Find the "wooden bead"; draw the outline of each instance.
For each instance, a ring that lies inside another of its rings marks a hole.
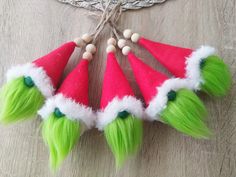
[[[128,55],[131,50],[132,49],[128,46],[125,46],[122,50],[123,55]]]
[[[74,41],[77,47],[81,48],[85,46],[85,45],[84,41],[80,38],[75,38]]]
[[[82,59],[90,60],[88,61],[92,60],[93,56],[90,52],[84,52],[82,57],[84,58]]]
[[[140,37],[141,36],[137,33],[134,33],[131,37],[131,41],[135,43],[137,43],[139,41]]]
[[[118,42],[118,46],[121,50],[124,46],[125,48],[126,43],[126,40],[124,39],[119,39]]]
[[[93,44],[88,44],[86,47],[86,51],[92,53],[93,55],[96,51],[96,46]]]
[[[124,38],[126,39],[130,39],[133,33],[131,29],[125,29],[123,33]]]
[[[92,41],[92,37],[87,33],[82,36],[82,40],[86,43],[88,43]]]
[[[107,45],[111,45],[116,46],[116,39],[112,38],[109,38],[107,41]]]
[[[116,52],[116,49],[114,45],[108,45],[106,49],[107,54],[108,53],[112,52]]]

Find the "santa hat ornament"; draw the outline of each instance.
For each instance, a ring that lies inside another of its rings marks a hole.
[[[116,41],[113,37],[108,40],[107,55],[107,64],[105,73],[104,78],[102,95],[101,102],[101,110],[98,114],[97,119],[97,128],[102,131],[103,130],[107,141],[116,159],[117,166],[119,166],[124,162],[126,158],[138,151],[140,147],[142,140],[142,135],[143,129],[142,125],[143,109],[141,101],[135,98],[133,91],[129,84],[116,59],[115,54],[115,49]]]
[[[50,151],[50,161],[52,169],[57,169],[62,162],[73,148],[75,144],[79,139],[80,136],[83,132],[83,127],[90,128],[94,125],[95,120],[95,116],[91,108],[89,107],[88,94],[89,79],[88,78],[88,69],[89,61],[93,58],[92,54],[97,50],[93,44],[89,44],[86,48],[87,51],[83,54],[83,58],[77,66],[66,78],[58,90],[55,96],[48,99],[45,104],[38,112],[42,116],[43,120],[42,131],[43,138],[45,142],[48,146]]]
[[[185,79],[177,79],[179,78],[170,79],[165,75],[153,69],[147,65],[134,55],[131,51],[130,46],[120,45],[123,54],[128,56],[129,61],[137,82],[144,98],[146,105],[147,105],[146,112],[150,120],[159,120],[173,127],[179,131],[183,133],[191,136],[197,138],[205,138],[209,136],[210,132],[204,122],[204,120],[207,114],[206,110],[203,104],[193,91],[185,89],[187,84],[188,84]],[[122,44],[124,40],[122,38],[119,42]]]
[[[1,90],[0,97],[1,101],[0,116],[0,121],[3,123],[10,123],[29,118],[35,116],[39,108],[43,105],[45,98],[51,97],[54,93],[55,89],[57,88],[65,67],[68,61],[76,46],[80,47],[80,41],[76,40],[73,42],[68,42],[64,44],[50,53],[30,63],[25,64],[16,66],[10,69],[7,73],[7,82]]]
[[[226,95],[229,90],[231,86],[231,75],[228,67],[221,58],[215,55],[215,49],[211,47],[207,46],[203,46],[196,50],[195,51],[191,49],[178,47],[160,43],[151,41],[142,37],[137,33],[133,34],[131,30],[124,30],[124,36],[127,38],[131,38],[132,41],[139,44],[145,48],[165,67],[175,76],[181,78],[188,78],[190,85],[193,90],[201,90],[206,93],[210,95],[217,96],[222,96]]]

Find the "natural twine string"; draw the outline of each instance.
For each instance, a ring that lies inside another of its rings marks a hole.
[[[95,12],[97,13],[91,12],[89,12],[88,16],[97,19],[95,20],[99,19],[99,22],[92,33],[89,35],[93,38],[92,43],[94,44],[96,43],[99,36],[107,24],[109,24],[110,27],[112,27],[112,34],[114,34],[117,39],[117,34],[116,32],[118,28],[116,27],[119,20],[123,11],[122,5],[122,1],[121,0],[117,2],[118,3],[114,6],[112,3],[112,0],[110,0],[106,2],[103,0],[100,1],[102,9],[102,14],[100,14],[100,11]],[[110,7],[112,4],[112,8]]]
[[[110,27],[111,27],[111,31],[113,35],[111,36],[113,36],[118,39],[119,39],[119,36],[115,27],[117,25],[120,19],[121,15],[123,11],[122,6],[120,6],[119,9],[116,14],[113,15],[113,19],[112,17],[108,22]],[[116,25],[114,25],[115,23]]]
[[[116,24],[119,19],[121,15],[122,11],[121,2],[119,2],[110,10],[109,11],[109,6],[111,1],[109,1],[103,12],[101,19],[98,25],[95,30],[92,34],[93,38],[93,43],[96,43],[96,41],[98,37],[106,25],[107,24],[111,22]]]
[[[98,31],[100,27],[101,29],[101,27],[104,22],[105,21],[109,6],[111,2],[111,0],[109,0],[106,6],[104,6],[103,1],[104,0],[101,0],[101,3],[103,8],[103,12],[101,16],[100,21],[96,27],[94,31],[91,35],[92,36],[94,36]],[[99,16],[98,14],[97,16]]]

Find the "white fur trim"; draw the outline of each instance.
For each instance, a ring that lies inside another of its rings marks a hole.
[[[30,76],[33,80],[35,84],[37,87],[46,98],[51,97],[54,93],[55,90],[51,81],[51,80],[46,73],[42,67],[37,67],[35,64],[31,63],[27,63],[27,64],[15,66],[8,70],[7,75],[7,80],[8,82],[19,77],[26,76]]]
[[[116,97],[110,102],[108,104],[104,110],[97,113],[97,123],[96,127],[100,130],[103,130],[104,127],[116,119],[119,112],[126,110],[128,112],[132,114],[138,118],[143,118],[143,106],[141,101],[132,96],[126,96],[121,99],[120,99],[117,97]]]
[[[166,108],[168,100],[167,94],[172,90],[174,91],[178,91],[180,89],[185,88],[189,89],[189,87],[190,87],[187,79],[173,78],[174,79],[169,79],[164,82],[160,87],[157,87],[157,93],[155,97],[150,101],[149,105],[146,109],[145,112],[147,115],[149,120],[159,120],[158,115]]]
[[[186,78],[188,78],[191,85],[191,89],[196,90],[200,90],[200,87],[201,85],[204,81],[201,76],[201,72],[200,65],[201,60],[206,58],[214,54],[215,53],[215,49],[209,46],[201,46],[200,48],[193,52],[190,56],[186,58]]]
[[[48,99],[47,100],[45,104],[38,112],[38,114],[42,116],[43,119],[46,119],[54,112],[55,108],[59,108],[61,112],[65,114],[68,119],[75,120],[79,120],[83,121],[88,128],[90,128],[93,126],[94,126],[95,119],[95,115],[90,107],[87,107],[81,104],[77,103],[73,100],[69,98],[64,97],[62,94],[58,94]]]

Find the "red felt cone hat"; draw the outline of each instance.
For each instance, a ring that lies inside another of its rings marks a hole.
[[[125,96],[134,96],[134,94],[130,85],[124,74],[121,69],[117,61],[114,53],[113,52],[109,52],[107,56],[107,63],[105,72],[104,77],[102,92],[101,105],[101,109],[104,109],[107,105],[110,102],[116,97],[118,97],[120,99],[121,99]]]
[[[190,56],[193,51],[193,50],[185,48],[178,47],[160,43],[151,41],[147,39],[143,38],[140,38],[139,40],[139,44],[146,48],[158,61],[174,75],[177,77],[184,78],[186,73],[185,68],[186,63],[186,59],[189,55]]]
[[[60,115],[65,115],[68,119],[75,120],[80,120],[89,128],[90,128],[94,125],[95,117],[95,116],[92,110],[89,106],[88,95],[89,84],[88,69],[89,61],[86,59],[82,59],[75,69],[67,76],[63,82],[58,90],[56,95],[49,99],[47,101],[43,108],[39,111],[39,114],[44,118],[48,118],[52,113],[56,114],[59,110]]]
[[[99,130],[103,130],[105,126],[112,122],[113,121],[117,118],[119,113],[125,111],[139,118],[143,118],[143,109],[142,102],[139,100],[135,98],[133,91],[129,83],[121,69],[116,59],[114,52],[108,52],[107,57],[107,63],[105,72],[104,77],[102,94],[101,101],[101,110],[98,114],[97,123],[97,127]]]
[[[48,76],[51,80],[54,87],[57,88],[58,84],[60,80],[66,65],[68,61],[76,46],[75,42],[69,42],[64,44],[58,48],[54,50],[48,54],[38,59],[33,62],[36,66],[41,67],[42,67]]]
[[[75,69],[68,75],[61,85],[57,92],[57,94],[62,94],[67,98],[73,99],[76,103],[78,103],[88,106],[89,103],[88,98],[89,81],[88,76],[88,69],[89,61],[85,59],[82,59]]]
[[[149,105],[150,102],[158,93],[157,87],[161,86],[167,79],[168,81],[168,77],[162,73],[159,72],[155,70],[146,64],[138,58],[131,52],[128,55],[128,59],[130,63],[132,69],[137,83],[141,91],[147,105]]]
[[[22,65],[18,65],[11,68],[7,73],[7,79],[8,81],[21,77],[30,77],[36,86],[39,90],[45,97],[46,98],[48,98],[54,95],[55,91],[57,88],[62,75],[66,65],[68,61],[76,46],[76,42],[68,42],[59,47],[48,54],[36,60],[31,63],[27,63]]]

